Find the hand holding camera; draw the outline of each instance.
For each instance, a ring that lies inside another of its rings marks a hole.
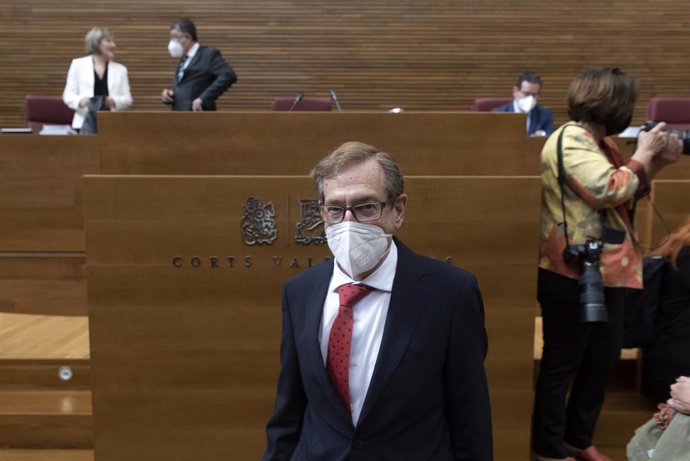
[[[648,121],[641,130],[637,140],[638,146],[632,158],[642,164],[647,174],[650,178],[654,177],[659,170],[668,165],[677,162],[682,154],[690,155],[690,131],[666,131],[666,122],[661,122],[657,124]]]

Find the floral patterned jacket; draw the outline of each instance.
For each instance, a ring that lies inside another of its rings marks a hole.
[[[573,279],[579,279],[579,263],[566,263],[563,258],[565,243],[560,187],[558,181],[557,142],[560,132],[564,131],[562,142],[563,158],[566,181],[564,186],[566,215],[569,241],[576,244],[584,243],[589,237],[599,238],[601,234],[602,214],[606,226],[626,232],[623,244],[605,244],[600,265],[605,287],[618,287],[642,288],[642,256],[634,229],[634,209],[636,200],[649,193],[649,182],[641,164],[632,160],[625,165],[614,142],[608,138],[598,144],[588,131],[573,122],[569,122],[554,132],[546,142],[541,154],[542,205],[539,267]]]

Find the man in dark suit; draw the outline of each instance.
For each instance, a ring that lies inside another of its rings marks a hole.
[[[493,460],[490,405],[484,367],[487,344],[482,300],[475,277],[459,268],[414,253],[392,234],[402,225],[407,201],[401,173],[393,158],[365,144],[350,141],[319,162],[312,173],[318,192],[329,245],[335,259],[315,266],[291,278],[283,287],[281,365],[274,413],[267,425],[267,446],[263,461],[340,461],[381,460],[400,461]]]
[[[492,112],[520,112],[528,114],[527,125],[526,129],[529,136],[548,136],[554,131],[552,114],[548,108],[537,105],[542,84],[542,80],[538,74],[531,72],[524,72],[519,76],[516,84],[513,88],[513,94],[514,100],[510,103],[492,109]]]
[[[216,99],[233,84],[237,81],[236,75],[229,65],[225,62],[220,52],[214,48],[202,46],[198,43],[196,27],[190,19],[181,19],[172,23],[170,33],[169,52],[172,57],[180,59],[173,81],[172,89],[167,88],[162,91],[161,98],[163,103],[171,105],[174,111],[216,111]]]

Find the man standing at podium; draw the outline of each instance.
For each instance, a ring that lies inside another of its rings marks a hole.
[[[169,54],[174,58],[179,58],[179,62],[172,80],[172,89],[167,88],[162,91],[161,98],[163,103],[171,105],[174,111],[216,111],[216,99],[237,81],[235,73],[225,61],[217,49],[200,45],[197,38],[197,33],[195,25],[191,20],[184,18],[172,23],[170,33],[170,41],[168,45]]]
[[[403,193],[403,177],[393,158],[364,143],[345,143],[319,162],[312,173],[319,195],[321,215],[334,259],[311,268],[290,279],[283,288],[282,307],[281,369],[274,412],[267,426],[267,446],[263,461],[294,460],[328,461],[389,460],[493,460],[491,414],[484,365],[487,346],[482,299],[474,276],[457,267],[415,254],[393,235],[403,223],[408,195]]]

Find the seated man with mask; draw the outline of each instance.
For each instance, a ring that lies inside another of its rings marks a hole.
[[[529,136],[548,136],[554,131],[552,114],[549,109],[537,105],[542,83],[540,76],[533,72],[524,72],[519,76],[516,84],[513,88],[513,94],[514,100],[508,104],[494,108],[491,112],[507,112],[524,113],[528,114],[527,119],[526,131]]]

